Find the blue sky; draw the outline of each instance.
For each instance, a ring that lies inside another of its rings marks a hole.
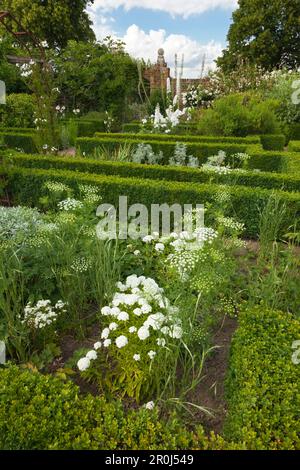
[[[184,76],[189,77],[199,77],[203,55],[206,61],[206,69],[214,68],[214,60],[226,45],[226,37],[231,21],[232,13],[237,5],[237,0],[102,0],[94,0],[94,5],[89,10],[97,37],[101,39],[108,35],[116,36],[124,40],[128,52],[135,57],[142,57],[147,60],[155,61],[157,56],[157,49],[163,46],[168,64],[174,68],[174,57],[176,53],[180,56],[184,53]]]

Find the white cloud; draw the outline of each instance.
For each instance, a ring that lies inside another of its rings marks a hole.
[[[205,57],[206,70],[210,68],[214,68],[214,61],[221,53],[223,48],[222,44],[211,41],[206,44],[201,44],[185,35],[177,34],[173,34],[167,35],[166,31],[162,29],[158,30],[150,30],[148,34],[136,25],[131,25],[122,39],[126,44],[126,50],[134,57],[139,58],[143,58],[152,62],[156,61],[157,57],[157,51],[161,46],[165,51],[165,58],[168,64],[171,68],[172,75],[174,76],[174,69],[175,55],[177,52],[180,63],[182,54],[184,54],[184,76],[187,78],[196,78],[200,76],[203,58]]]
[[[177,15],[187,18],[191,15],[204,13],[204,12],[218,8],[227,9],[233,9],[237,7],[237,0],[158,0],[95,0],[93,6],[91,7],[94,11],[100,8],[103,11],[111,11],[120,7],[123,7],[127,12],[134,7],[167,12],[174,16]]]

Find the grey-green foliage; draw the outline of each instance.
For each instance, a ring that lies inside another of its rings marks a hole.
[[[155,154],[152,149],[151,145],[142,143],[138,145],[131,158],[133,163],[155,164],[160,163],[160,162],[163,158],[163,154],[160,150],[159,154]]]
[[[177,142],[175,147],[174,156],[169,159],[169,164],[173,166],[183,166],[194,167],[194,168],[199,166],[199,163],[197,158],[192,156],[193,155],[187,155],[187,148],[186,144]]]
[[[24,207],[14,207],[10,208],[0,206],[0,239],[9,239],[17,237],[27,237],[34,233],[37,229],[42,223],[42,216],[37,209],[33,209]]]

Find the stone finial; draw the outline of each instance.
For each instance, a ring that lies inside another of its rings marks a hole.
[[[161,47],[158,51],[158,57],[157,61],[158,65],[165,67],[166,67],[167,64],[166,64],[164,56],[164,49],[162,48]]]

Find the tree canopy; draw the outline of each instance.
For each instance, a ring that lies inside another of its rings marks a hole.
[[[1,9],[6,10],[13,14],[22,24],[26,29],[32,31],[41,41],[47,41],[49,47],[65,47],[69,39],[80,40],[89,40],[95,38],[94,33],[91,27],[92,23],[85,9],[90,4],[95,0],[3,0],[1,3]]]
[[[291,69],[300,66],[300,0],[239,0],[239,7],[233,14],[233,22],[229,29],[228,38],[228,48],[223,52],[223,56],[218,60],[218,64],[225,71],[229,71],[235,68],[237,64],[240,60],[246,59],[268,70],[271,70],[282,66]]]

